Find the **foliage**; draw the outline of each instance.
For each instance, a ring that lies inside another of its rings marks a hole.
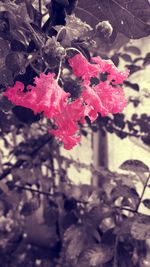
[[[139,48],[128,43],[129,38],[138,38],[147,37],[150,31],[149,20],[150,6],[147,0],[134,1],[104,0],[85,1],[69,0],[33,1],[27,0],[21,1],[2,0],[0,4],[0,82],[1,86],[0,113],[0,134],[3,147],[0,152],[0,267],[38,266],[75,267],[93,266],[102,267],[144,267],[149,260],[149,237],[150,223],[149,216],[140,214],[140,206],[142,202],[148,210],[150,206],[149,199],[142,200],[149,183],[149,168],[143,163],[136,160],[124,162],[120,167],[124,172],[114,173],[106,169],[97,169],[92,165],[86,165],[61,155],[60,146],[56,141],[53,136],[47,133],[47,124],[50,130],[56,130],[52,121],[46,118],[42,114],[36,114],[27,106],[16,103],[12,104],[4,95],[5,89],[14,85],[17,81],[25,86],[25,90],[30,83],[30,88],[35,92],[34,78],[43,73],[42,85],[44,91],[44,79],[49,72],[54,73],[57,78],[57,85],[59,89],[64,88],[64,98],[69,93],[75,102],[82,93],[81,86],[81,77],[75,78],[68,63],[68,58],[74,58],[79,52],[91,66],[92,58],[101,57],[104,61],[111,59],[117,68],[121,59],[130,71],[130,78],[135,73],[145,69],[150,63],[150,53],[143,57]],[[99,114],[96,121],[92,122],[86,117],[87,126],[79,123],[80,133],[86,136],[89,130],[100,131],[105,135],[107,132],[114,133],[121,138],[132,136],[140,138],[145,144],[150,145],[149,126],[150,117],[146,114],[138,114],[137,109],[141,101],[140,97],[129,97],[129,103],[135,105],[135,111],[130,120],[123,114],[108,115],[103,117]],[[42,224],[46,227],[48,248],[42,248],[30,238],[31,230],[27,228],[28,221],[42,209]],[[75,166],[79,172],[83,167],[91,171],[92,179],[98,181],[97,186],[89,185],[73,185],[68,176],[69,166]],[[134,83],[129,79],[123,85],[137,93],[141,90],[138,81]],[[137,180],[143,184],[143,191],[141,195],[138,193],[136,185]],[[105,82],[109,75],[102,72],[99,78],[101,82]],[[91,84],[97,88],[97,79],[90,79]],[[145,91],[143,97],[148,99],[149,93]],[[42,107],[34,105],[36,111]]]

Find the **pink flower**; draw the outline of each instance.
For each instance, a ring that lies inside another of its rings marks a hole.
[[[83,80],[88,81],[89,81],[91,77],[98,77],[99,73],[99,66],[95,64],[90,64],[85,57],[80,54],[76,54],[75,56],[69,59],[69,63],[73,70],[74,75],[78,77],[82,77]]]
[[[65,92],[58,84],[56,80],[54,78],[54,74],[48,73],[47,75],[41,72],[40,77],[35,77],[35,86],[29,85],[27,87],[27,92],[23,92],[24,88],[24,85],[20,82],[16,82],[16,84],[12,87],[8,88],[6,92],[4,94],[10,101],[16,105],[17,105],[32,109],[35,113],[39,113],[44,112],[44,115],[49,118],[52,118],[57,114],[61,112],[63,108],[67,101],[67,97],[71,94]]]
[[[57,137],[59,141],[63,142],[64,144],[64,148],[66,149],[70,149],[78,143],[80,142],[81,137],[80,137],[78,132],[79,132],[78,122],[80,121],[82,124],[84,121],[84,105],[82,104],[80,99],[78,99],[74,101],[65,106],[61,114],[58,114],[58,115],[54,117],[54,121],[57,128],[56,130],[50,130],[49,132]]]
[[[97,93],[93,88],[87,85],[84,88],[84,89],[81,95],[81,96],[86,105],[85,106],[85,116],[88,116],[92,123],[97,117],[99,112],[104,115],[107,115],[107,111],[103,105],[102,101]]]
[[[114,87],[106,82],[101,82],[97,85],[92,87],[84,84],[84,89],[81,95],[86,105],[85,110],[85,115],[89,116],[92,122],[97,118],[99,112],[102,116],[106,116],[111,113],[117,113],[122,112],[127,103],[126,99],[125,99],[123,90],[120,86]]]
[[[69,63],[72,68],[75,75],[83,80],[82,84],[83,90],[80,97],[76,100],[68,103],[68,97],[70,94],[65,92],[59,85],[54,77],[55,74],[48,73],[47,75],[41,72],[40,76],[35,78],[34,85],[28,85],[25,91],[24,84],[18,81],[13,87],[9,87],[4,94],[11,102],[17,105],[32,109],[35,113],[39,113],[43,112],[46,117],[53,120],[56,127],[56,129],[48,131],[52,134],[55,135],[58,140],[64,143],[64,149],[70,149],[80,142],[79,126],[79,122],[83,124],[85,122],[84,117],[88,115],[92,122],[96,119],[99,112],[102,116],[106,116],[110,113],[115,113],[122,112],[127,102],[125,99],[123,89],[119,86],[113,86],[116,84],[120,84],[128,77],[128,72],[121,72],[111,63],[98,57],[94,57],[91,59],[93,63],[89,63],[85,57],[80,54],[78,54],[69,59]],[[90,80],[93,76],[99,78],[99,74],[107,72],[107,81],[101,82],[94,86],[90,86]]]
[[[122,84],[124,80],[126,80],[129,74],[129,71],[127,70],[124,72],[119,71],[112,62],[110,64],[110,61],[104,60],[103,60],[99,57],[93,57],[92,60],[95,63],[99,66],[99,71],[103,73],[105,72],[109,74],[108,75],[107,79],[108,81],[113,83],[114,84]]]
[[[82,77],[83,80],[90,83],[90,78],[93,77],[99,77],[99,74],[102,73],[108,73],[108,81],[113,83],[114,84],[122,84],[125,79],[127,79],[128,75],[129,75],[129,71],[122,72],[117,69],[113,63],[114,62],[109,62],[111,61],[101,59],[99,56],[95,57],[92,57],[91,60],[93,63],[94,64],[89,63],[85,57],[80,54],[76,54],[75,56],[69,59],[69,63],[73,70],[73,73],[78,77]]]

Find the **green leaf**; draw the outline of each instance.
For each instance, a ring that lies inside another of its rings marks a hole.
[[[128,160],[121,164],[121,166],[119,168],[123,170],[131,171],[136,173],[139,172],[149,172],[149,168],[146,164],[139,160]]]
[[[150,25],[148,21],[150,14],[150,6],[147,0],[135,0],[137,1],[129,0],[130,1],[122,0],[96,0],[90,1],[92,0],[83,1],[85,0],[80,0],[78,5],[76,9],[76,14],[81,18],[86,18],[86,22],[90,24],[93,27],[101,21],[108,20],[113,27],[114,31],[122,33],[128,37],[135,39],[144,37],[150,35]]]

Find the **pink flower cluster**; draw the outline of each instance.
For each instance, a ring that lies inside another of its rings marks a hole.
[[[99,112],[103,117],[111,113],[117,113],[122,112],[127,102],[125,99],[123,90],[121,86],[119,86],[128,76],[128,71],[124,72],[120,72],[115,66],[107,61],[103,60],[99,57],[92,57],[92,63],[89,63],[85,57],[79,54],[78,54],[68,60],[75,76],[82,78],[82,92],[80,96],[77,100],[71,102],[67,101],[70,94],[65,92],[58,84],[55,78],[54,79],[55,74],[48,73],[48,74],[41,73],[40,76],[35,78],[34,86],[30,85],[29,84],[25,90],[23,83],[18,81],[13,87],[9,87],[4,94],[11,102],[17,105],[32,109],[35,114],[43,112],[43,113],[47,118],[52,119],[57,128],[48,132],[56,136],[58,140],[64,143],[64,149],[70,149],[80,142],[78,122],[84,124],[84,117],[88,116],[92,122],[96,119]],[[100,73],[107,73],[107,79],[105,82],[99,81],[99,84],[91,86],[89,80],[93,77],[99,78]]]

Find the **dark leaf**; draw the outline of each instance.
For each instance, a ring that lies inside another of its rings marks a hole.
[[[121,164],[120,169],[127,170],[127,171],[140,172],[147,172],[149,171],[149,167],[141,161],[139,160],[129,160],[125,161],[125,162]]]
[[[136,91],[139,91],[140,89],[138,84],[136,83],[132,83],[129,81],[125,81],[124,84],[132,89]]]
[[[69,5],[69,1],[67,0],[55,0],[55,1],[64,6],[65,6]]]
[[[26,47],[25,44],[24,44],[18,40],[14,39],[12,39],[11,42],[11,47],[12,51],[18,51],[16,52],[26,51]]]
[[[125,67],[129,69],[130,73],[130,75],[140,70],[141,70],[141,66],[138,66],[134,64],[130,64],[132,65],[125,65]]]
[[[150,64],[150,53],[147,53],[144,59],[143,65],[145,66],[149,64]]]
[[[119,242],[117,248],[117,263],[116,267],[133,267],[133,264],[131,255],[130,250],[129,252],[126,248],[125,250],[124,243],[126,242]]]
[[[10,111],[13,107],[14,106],[6,97],[2,96],[0,99],[0,110],[5,111],[3,112],[7,112]]]
[[[113,199],[113,201],[115,201],[119,199],[119,198],[123,198],[122,199],[121,205],[124,206],[129,206],[133,208],[135,208],[139,201],[139,197],[137,193],[134,188],[131,188],[125,185],[118,185],[112,190],[111,195]],[[120,205],[118,204],[116,203],[116,205]]]
[[[39,199],[36,198],[38,197],[34,198],[31,200],[25,203],[22,208],[20,213],[25,216],[29,216],[33,214],[39,207],[40,204]]]
[[[125,51],[130,52],[136,55],[140,55],[141,53],[141,51],[138,47],[134,46],[126,46],[124,49]]]
[[[0,39],[0,58],[3,57],[4,57],[8,54],[10,49],[9,46],[9,42],[8,41],[1,38]]]
[[[7,87],[8,86],[13,84],[13,78],[12,71],[5,67],[7,66],[3,65],[5,64],[4,61],[2,65],[1,63],[0,70],[0,84]]]
[[[149,210],[150,208],[150,199],[144,199],[143,202],[144,206],[148,208]]]
[[[46,225],[51,226],[56,225],[56,223],[58,219],[58,208],[56,204],[54,202],[50,201],[48,203],[48,201],[45,203],[43,215],[44,217],[44,223],[45,221]]]
[[[10,53],[6,56],[5,63],[8,69],[12,71],[13,74],[18,74],[23,67],[24,67],[25,61],[24,55],[22,53],[12,52]]]
[[[150,136],[145,136],[141,138],[144,143],[145,144],[149,146],[150,144]]]
[[[123,139],[127,137],[128,135],[129,134],[123,131],[115,131],[116,135],[120,138]]]
[[[132,59],[130,55],[128,54],[121,54],[121,58],[122,57],[124,61],[131,62],[132,62]]]
[[[125,126],[124,115],[122,114],[118,114],[114,115],[114,124],[120,128],[123,129]]]
[[[119,55],[118,54],[114,54],[111,58],[112,62],[114,63],[116,67],[119,65]]]
[[[150,6],[147,0],[139,0],[135,1],[131,0],[130,1],[122,0],[94,0],[91,2],[90,0],[84,1],[85,0],[80,0],[78,5],[76,9],[76,14],[81,18],[85,17],[87,22],[92,26],[94,26],[101,21],[108,20],[111,24],[115,31],[120,32],[126,35],[127,37],[135,39],[147,36],[150,34],[150,26],[148,21],[150,14]]]
[[[30,109],[23,107],[19,106],[15,106],[12,110],[14,114],[17,118],[20,121],[24,123],[29,123],[29,124],[40,120],[40,116],[39,114],[35,115],[34,112]]]

